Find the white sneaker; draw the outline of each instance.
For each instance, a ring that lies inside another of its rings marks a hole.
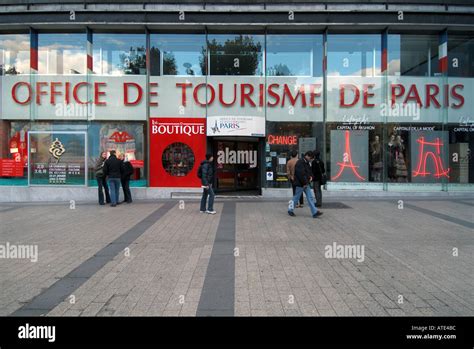
[[[212,215],[216,214],[216,211],[209,211],[209,210],[205,212],[208,214],[212,214]]]
[[[200,213],[206,213],[206,211],[204,211],[200,210]]]

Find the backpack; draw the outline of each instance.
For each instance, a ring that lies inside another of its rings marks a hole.
[[[201,179],[202,179],[202,162],[198,168],[197,173],[197,177]]]

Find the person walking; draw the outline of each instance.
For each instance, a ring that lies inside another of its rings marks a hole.
[[[119,200],[119,195],[120,185],[122,173],[122,162],[117,158],[115,150],[111,150],[109,158],[105,161],[104,168],[104,173],[107,178],[110,190],[111,202],[111,206],[115,208]]]
[[[292,150],[290,154],[291,158],[292,159],[288,160],[286,168],[287,172],[287,176],[292,186],[292,191],[294,197],[296,189],[294,173],[295,175],[295,166],[298,160],[298,153],[296,150]],[[304,199],[302,194],[299,200],[299,204],[295,206],[298,207],[303,207],[304,205]]]
[[[322,203],[322,193],[321,186],[326,184],[326,173],[324,163],[320,158],[320,151],[315,149],[314,154],[314,159],[311,166],[313,178],[313,187],[316,203],[316,207],[321,207]]]
[[[130,187],[130,180],[134,170],[133,166],[122,154],[119,158],[122,162],[122,172],[121,183],[124,195],[124,202],[128,203],[132,203],[132,197]]]
[[[213,207],[215,195],[212,186],[214,177],[213,158],[212,154],[206,154],[206,160],[203,160],[200,165],[198,171],[198,176],[201,180],[203,191],[200,208],[200,213],[217,214]],[[208,199],[208,205],[206,211],[206,203]]]
[[[102,152],[96,162],[95,167],[95,176],[97,181],[98,187],[98,199],[100,205],[104,205],[111,202],[109,191],[109,188],[107,184],[106,177],[104,173],[104,164],[107,159],[107,152]],[[104,191],[105,193],[105,203],[104,201]]]
[[[324,213],[320,211],[315,206],[310,185],[312,178],[312,172],[310,162],[314,159],[314,155],[312,151],[307,151],[304,156],[304,158],[298,160],[295,166],[295,179],[296,191],[288,209],[288,214],[291,216],[295,216],[294,212],[294,208],[303,192],[306,196],[308,204],[310,208],[311,212],[313,218],[317,218]]]

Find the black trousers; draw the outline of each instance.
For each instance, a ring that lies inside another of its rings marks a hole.
[[[100,204],[104,204],[104,191],[105,193],[105,197],[106,203],[110,203],[111,201],[108,185],[105,176],[101,177],[96,177],[97,182],[98,186],[98,194],[99,202]]]
[[[321,182],[317,181],[313,182],[313,189],[315,197],[317,207],[321,207],[322,203],[322,197]]]
[[[305,195],[301,195],[300,197],[299,204],[302,205],[304,204],[304,201],[303,196]],[[296,187],[296,185],[292,183],[292,188],[293,196],[295,195]]]
[[[127,202],[132,202],[132,198],[130,188],[130,178],[122,178],[121,180],[121,184],[123,189],[124,197],[124,201]]]

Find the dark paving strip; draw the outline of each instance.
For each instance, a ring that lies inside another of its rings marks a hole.
[[[15,210],[22,208],[24,208],[24,206],[17,206],[13,207],[9,207],[4,209],[0,208],[0,213],[7,212]]]
[[[323,202],[322,205],[321,209],[351,209],[353,208],[341,202]]]
[[[148,229],[168,212],[175,204],[175,202],[166,203],[99,251],[93,256],[81,264],[64,277],[59,280],[13,313],[12,316],[37,316],[46,315],[67,297],[71,295],[78,288],[116,256],[143,234]]]
[[[474,229],[474,223],[440,213],[430,210],[413,205],[405,203],[404,206],[425,214],[453,223],[472,229]]]
[[[463,200],[459,200],[454,202],[470,206],[474,206],[474,202],[471,202]]]
[[[225,202],[223,207],[209,263],[207,270],[196,316],[234,316],[235,285],[235,260],[234,253],[236,234],[236,202]]]

